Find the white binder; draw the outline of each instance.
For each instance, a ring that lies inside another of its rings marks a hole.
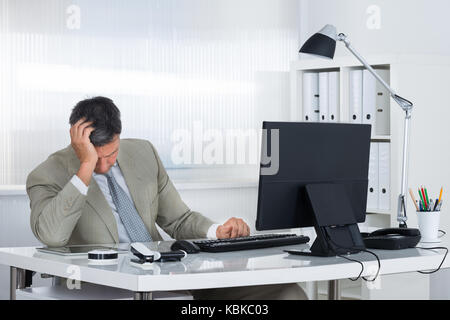
[[[390,181],[390,143],[386,142],[380,142],[379,145],[379,163],[378,167],[379,173],[379,202],[378,207],[382,210],[390,210],[390,200],[391,196]]]
[[[339,109],[340,101],[340,87],[339,72],[329,72],[328,77],[329,83],[328,87],[329,95],[328,104],[329,122],[339,122],[339,118],[340,108]]]
[[[351,70],[349,73],[349,119],[351,123],[362,123],[362,98],[363,86],[362,82],[363,78],[363,70]]]
[[[369,167],[368,186],[367,209],[378,209],[379,187],[379,173],[378,169],[379,165],[379,143],[375,142],[371,142],[370,147]]]
[[[376,135],[390,135],[390,94],[388,90],[382,85],[377,81],[376,86],[376,112],[375,129],[374,131]],[[389,84],[389,70],[385,70],[377,69],[376,72],[385,82]]]
[[[374,128],[375,119],[376,97],[376,80],[374,76],[367,70],[363,70],[363,92],[362,96],[363,100],[362,111],[363,109],[362,123],[367,124],[372,124],[372,135],[376,134]]]
[[[304,72],[303,75],[302,87],[303,95],[302,93],[303,105],[303,121],[315,122],[319,122],[319,78],[317,72]]]
[[[319,112],[320,110],[319,122],[328,122],[329,106],[329,96],[328,85],[329,87],[328,78],[328,72],[320,72],[319,75]]]

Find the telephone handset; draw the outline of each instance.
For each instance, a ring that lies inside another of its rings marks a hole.
[[[367,248],[379,249],[396,250],[415,247],[419,242],[421,238],[420,231],[414,228],[387,228],[376,230],[370,233],[361,233],[365,244]]]

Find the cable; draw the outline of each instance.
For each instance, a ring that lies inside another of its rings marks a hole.
[[[361,277],[366,281],[368,281],[372,282],[376,280],[379,274],[381,267],[381,263],[379,257],[373,252],[366,249],[362,249],[361,251],[366,252],[372,254],[376,258],[378,265],[378,269],[376,274],[374,278],[372,279],[366,279],[365,277]]]
[[[359,263],[361,265],[362,269],[358,277],[353,279],[349,277],[349,280],[353,281],[357,281],[360,277],[364,280],[372,282],[376,280],[379,274],[381,267],[381,263],[379,257],[373,252],[366,249],[362,249],[354,247],[347,247],[341,246],[335,242],[333,240],[328,233],[328,232],[325,228],[325,233],[329,241],[334,244],[338,248],[346,250],[355,250],[359,252],[366,252],[372,254],[376,258],[378,265],[378,269],[376,274],[373,279],[368,279],[365,277],[361,277],[362,274],[364,270],[364,266],[362,262],[354,259],[349,258],[339,254],[331,247],[332,251],[338,256],[342,258],[346,259],[350,261]],[[414,247],[418,249],[431,250],[437,250],[441,249],[446,250],[444,257],[438,267],[438,268],[432,271],[416,271],[422,274],[431,274],[439,271],[445,260],[447,256],[449,250],[445,247],[432,247],[428,248],[420,247]],[[438,238],[440,238],[447,233],[442,230],[438,230],[443,234]]]
[[[437,237],[440,238],[444,236],[445,234],[446,236],[446,232],[442,230],[439,230],[437,231],[442,233],[442,235],[440,236]]]
[[[354,278],[348,278],[349,280],[354,281],[358,281],[361,276],[364,270],[364,266],[362,262],[354,259],[349,258],[345,256],[337,254],[337,256],[345,259],[350,261],[359,263],[361,265],[362,269],[358,276],[357,277],[353,279]]]
[[[378,269],[376,274],[374,278],[372,279],[367,279],[366,277],[362,277],[363,280],[372,282],[375,281],[379,274],[381,267],[381,263],[379,257],[373,252],[366,249],[362,249],[354,247],[349,248],[347,247],[341,246],[333,241],[328,233],[328,232],[325,228],[327,239],[331,242],[337,247],[341,249],[348,250],[355,250],[359,252],[366,252],[372,254],[376,258],[378,265]],[[364,266],[362,262],[358,260],[349,258],[339,254],[332,248],[333,252],[339,257],[347,259],[347,260],[359,263],[362,267],[362,269],[360,273],[356,279],[349,278],[349,280],[353,281],[357,281],[361,276],[364,270]]]
[[[418,249],[431,250],[442,249],[446,250],[446,252],[443,259],[437,269],[436,269],[432,271],[416,271],[422,274],[431,274],[436,272],[440,270],[441,267],[445,260],[448,253],[448,248],[444,247],[432,247],[428,248],[420,247],[415,247]],[[444,233],[445,235],[445,232]]]

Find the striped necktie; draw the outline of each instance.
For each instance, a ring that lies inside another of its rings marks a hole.
[[[108,185],[112,198],[113,202],[115,205],[120,218],[132,242],[151,242],[152,240],[151,236],[146,227],[135,207],[133,203],[126,193],[119,185],[113,175],[111,170],[105,174],[107,179]]]

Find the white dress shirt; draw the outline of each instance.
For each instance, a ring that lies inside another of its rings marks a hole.
[[[123,223],[122,222],[116,208],[111,195],[107,181],[106,176],[102,174],[96,174],[94,171],[93,176],[111,208],[118,228],[119,242],[122,243],[130,243],[131,241]],[[116,162],[111,168],[114,177],[119,185],[125,192],[132,201],[132,198],[122,173],[119,166]],[[87,195],[88,188],[80,178],[75,174],[70,181],[83,195]],[[207,238],[212,239],[216,239],[216,232],[219,224],[214,224],[207,230]]]

